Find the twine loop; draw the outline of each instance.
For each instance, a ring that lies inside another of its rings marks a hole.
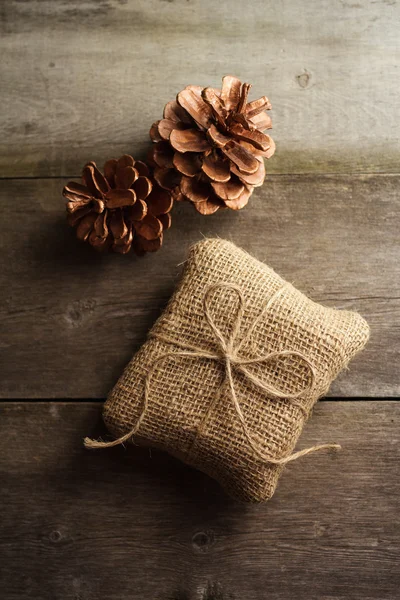
[[[316,379],[315,368],[308,358],[298,351],[279,350],[248,358],[241,355],[241,349],[248,341],[252,345],[252,335],[257,325],[288,284],[277,290],[267,302],[258,316],[251,324],[240,342],[236,342],[242,323],[245,307],[245,300],[240,287],[234,284],[218,282],[206,288],[203,298],[203,310],[204,316],[212,332],[218,350],[210,352],[208,348],[201,347],[162,333],[150,334],[156,339],[172,345],[176,348],[156,358],[150,367],[145,379],[142,411],[133,428],[121,437],[109,442],[84,438],[84,445],[90,449],[112,447],[123,443],[136,436],[146,415],[149,402],[151,378],[153,374],[168,357],[176,360],[180,358],[215,360],[224,366],[224,380],[214,399],[210,404],[197,430],[191,448],[195,444],[196,440],[201,434],[207,420],[224,386],[228,386],[232,403],[246,439],[253,452],[262,462],[278,465],[283,465],[310,453],[325,449],[341,449],[339,444],[321,444],[278,458],[268,455],[262,451],[249,430],[241,407],[237,398],[233,373],[238,372],[257,388],[270,396],[288,401],[299,409],[305,419],[308,413],[299,399],[312,390]],[[309,374],[309,382],[295,393],[289,393],[257,377],[248,367],[252,365],[260,365],[284,357],[296,357],[307,367]],[[217,325],[211,312],[211,295],[218,289],[226,289],[235,292],[238,298],[238,308],[234,317],[231,330],[227,339]]]

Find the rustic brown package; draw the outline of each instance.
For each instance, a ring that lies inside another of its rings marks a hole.
[[[228,241],[210,238],[191,247],[183,277],[167,307],[152,329],[146,342],[133,358],[111,393],[104,407],[104,421],[114,436],[123,436],[116,443],[127,440],[163,449],[218,480],[230,494],[244,501],[263,501],[272,497],[284,464],[302,455],[329,445],[319,446],[292,454],[306,419],[317,399],[326,393],[333,379],[366,344],[369,334],[368,324],[357,313],[326,308],[312,301],[284,280],[271,269]],[[96,447],[96,443],[87,440],[88,447]]]

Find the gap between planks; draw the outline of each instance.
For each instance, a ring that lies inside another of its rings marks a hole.
[[[398,177],[400,172],[388,171],[379,171],[375,172],[361,171],[356,171],[343,172],[317,172],[313,171],[295,172],[267,173],[267,178],[300,177],[308,177],[312,176],[317,178],[320,177],[352,177],[350,176],[361,177],[366,176],[375,177],[379,176],[386,177]],[[39,176],[0,176],[0,181],[47,180],[79,179],[82,174],[65,174],[67,175]]]
[[[83,404],[81,403],[98,405],[106,402],[106,398],[99,399],[77,398],[69,399],[71,398],[36,398],[0,398],[0,405],[5,403],[20,404],[18,403],[29,404],[75,404]],[[324,397],[317,401],[318,403],[325,402],[374,402],[379,401],[392,402],[396,402],[400,401],[400,397],[378,397]]]

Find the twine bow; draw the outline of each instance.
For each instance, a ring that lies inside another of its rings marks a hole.
[[[259,315],[252,323],[239,344],[235,342],[240,331],[245,307],[245,301],[241,289],[236,285],[228,283],[216,283],[207,288],[203,297],[203,305],[204,315],[213,334],[218,348],[214,353],[205,348],[162,334],[153,334],[154,338],[182,349],[168,352],[155,359],[145,378],[143,404],[142,411],[133,428],[128,432],[119,438],[109,442],[84,438],[84,444],[86,448],[93,449],[111,447],[124,443],[137,434],[147,412],[149,402],[151,378],[162,362],[169,358],[209,359],[221,363],[224,367],[224,381],[214,399],[210,404],[196,433],[193,444],[200,434],[224,386],[228,386],[232,403],[241,426],[244,435],[255,454],[262,462],[278,465],[283,465],[310,453],[325,449],[341,449],[339,444],[321,444],[304,449],[281,458],[276,458],[265,453],[258,447],[247,426],[245,418],[236,394],[233,371],[240,373],[258,389],[273,397],[288,400],[302,412],[304,418],[308,417],[307,412],[302,403],[296,401],[313,388],[316,376],[313,364],[301,352],[285,350],[275,351],[248,359],[240,355],[240,351],[245,343],[251,340],[251,336],[256,326],[287,285],[282,286],[268,301]],[[308,369],[310,377],[308,384],[297,392],[292,393],[276,388],[271,384],[258,378],[255,374],[247,368],[251,365],[259,365],[283,357],[296,357],[301,360]],[[235,292],[238,296],[239,304],[230,334],[226,339],[216,324],[210,310],[210,296],[216,289],[228,289]]]

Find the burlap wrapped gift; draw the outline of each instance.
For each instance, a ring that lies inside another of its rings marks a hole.
[[[87,447],[117,444],[129,440],[163,449],[218,480],[229,493],[244,501],[264,501],[272,496],[284,464],[309,452],[331,446],[323,445],[292,453],[304,424],[316,400],[326,393],[332,381],[369,339],[368,324],[357,313],[330,309],[313,302],[269,268],[230,242],[218,239],[207,239],[191,248],[182,280],[164,312],[152,329],[146,342],[133,358],[111,393],[104,407],[104,420],[111,433],[120,438],[107,444],[86,440]]]

